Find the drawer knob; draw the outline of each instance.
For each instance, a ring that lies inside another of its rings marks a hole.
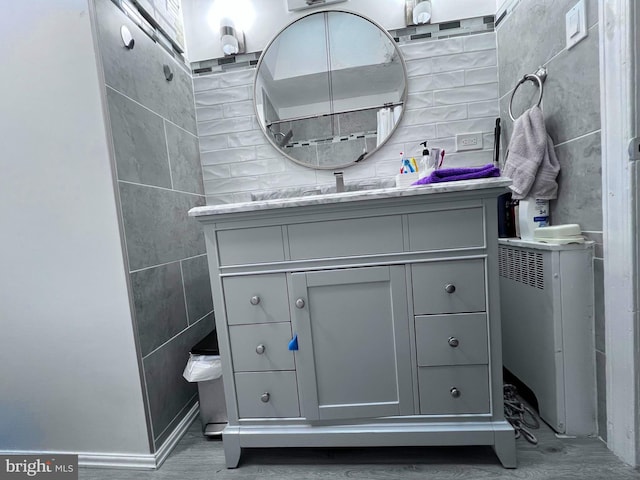
[[[449,345],[454,348],[459,346],[459,341],[457,338],[453,337],[449,337],[448,342]]]
[[[461,393],[460,390],[455,387],[454,387],[450,389],[450,393],[453,398],[457,398],[460,397]]]
[[[445,291],[450,294],[454,293],[456,289],[455,285],[451,284],[447,284],[445,287]]]
[[[260,302],[260,297],[256,295],[251,297],[250,302],[253,305],[258,305]]]
[[[256,347],[256,353],[260,355],[264,354],[265,350],[265,346],[262,344],[261,344]]]
[[[269,402],[270,398],[270,395],[267,391],[260,396],[260,400],[264,403],[265,403]]]
[[[300,309],[304,308],[305,304],[305,303],[304,299],[300,298],[298,298],[295,303],[296,307]]]

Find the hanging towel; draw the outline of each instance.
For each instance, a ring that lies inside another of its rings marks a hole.
[[[547,134],[547,141],[546,152],[539,167],[533,184],[529,192],[528,196],[535,199],[548,200],[557,199],[558,189],[557,176],[560,170],[560,165],[556,155],[554,145],[551,137]]]
[[[482,167],[460,168],[452,168],[436,170],[429,175],[420,179],[412,184],[414,185],[419,185],[444,182],[464,180],[483,178],[494,177],[500,176],[500,170],[492,164],[488,164]]]
[[[554,149],[553,142],[546,131],[543,114],[539,107],[535,106],[525,112],[515,121],[509,145],[509,150],[503,171],[503,175],[512,179],[511,187],[513,199],[523,199],[527,197],[550,200],[557,198],[557,185],[556,178],[560,168]]]

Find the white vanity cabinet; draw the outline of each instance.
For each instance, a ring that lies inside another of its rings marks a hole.
[[[503,416],[501,342],[497,270],[496,199],[509,182],[498,178],[419,187],[409,190],[392,189],[196,208],[189,213],[204,223],[222,362],[229,423],[222,435],[228,468],[238,466],[242,447],[453,445],[492,445],[504,467],[516,466],[514,432]]]

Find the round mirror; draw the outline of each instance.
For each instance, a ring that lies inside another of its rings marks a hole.
[[[258,64],[254,89],[254,100],[257,118],[266,136],[272,144],[293,161],[311,168],[324,169],[341,168],[362,160],[382,145],[393,132],[402,114],[407,88],[406,68],[395,42],[386,31],[371,21],[357,14],[341,11],[325,11],[310,14],[292,23],[276,36],[264,51]]]

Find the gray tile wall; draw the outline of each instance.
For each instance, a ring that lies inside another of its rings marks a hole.
[[[561,168],[558,199],[551,202],[551,220],[553,224],[578,223],[588,238],[597,242],[594,264],[595,280],[595,339],[597,374],[598,421],[600,436],[606,440],[605,372],[603,282],[601,161],[601,135],[599,92],[598,5],[596,0],[587,0],[588,37],[571,49],[565,49],[565,14],[575,4],[575,0],[511,1],[507,7],[507,13],[497,26],[500,114],[503,126],[502,151],[506,150],[513,125],[507,112],[512,90],[523,74],[535,72],[540,65],[546,66],[548,72],[542,105],[548,132],[554,141]],[[537,100],[537,89],[528,81],[518,89],[512,105],[515,117]]]
[[[118,186],[137,336],[150,415],[152,435],[156,451],[198,398],[196,386],[185,381],[182,376],[190,348],[214,328],[213,309],[203,233],[199,224],[187,216],[188,209],[205,203],[196,126],[192,84],[189,72],[142,32],[108,0],[97,0],[99,45],[104,66],[107,102],[111,128]],[[119,32],[121,24],[127,24],[136,41],[133,51],[123,48]],[[169,82],[164,78],[163,67],[166,63],[174,71],[174,79]]]
[[[448,166],[469,166],[482,165],[492,161],[494,119],[499,115],[497,71],[496,36],[480,18],[477,23],[468,28],[481,28],[486,32],[448,38],[409,40],[400,44],[408,69],[408,97],[403,117],[393,136],[382,148],[359,164],[345,169],[345,182],[375,178],[393,179],[400,169],[400,152],[422,152],[418,143],[429,139],[429,145],[447,150],[445,161]],[[255,69],[225,71],[194,77],[198,127],[205,188],[208,204],[250,200],[252,195],[290,187],[327,186],[335,182],[332,171],[315,170],[300,166],[289,160],[267,142],[252,109],[239,108],[251,101]],[[455,134],[482,131],[484,143],[483,150],[455,153]],[[313,152],[294,147],[296,154],[319,158],[327,153],[314,146]],[[364,144],[344,153],[355,158],[361,154]],[[464,29],[453,34],[470,33]]]

